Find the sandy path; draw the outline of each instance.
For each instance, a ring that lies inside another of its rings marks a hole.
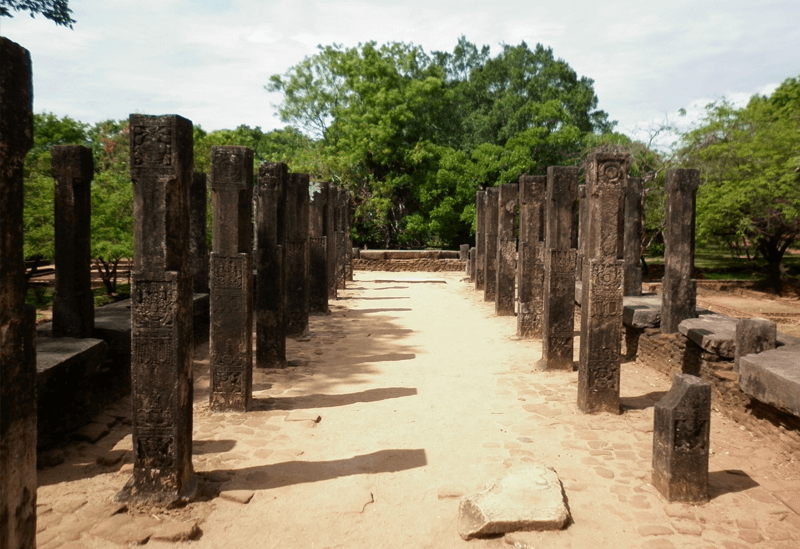
[[[241,547],[380,548],[507,547],[510,541],[521,547],[663,548],[676,547],[798,547],[800,537],[800,466],[715,412],[712,417],[711,502],[701,506],[668,505],[649,484],[654,404],[670,386],[662,374],[631,363],[623,365],[623,415],[584,416],[575,407],[577,373],[546,373],[529,371],[542,352],[539,341],[515,341],[515,317],[494,317],[494,308],[457,273],[413,274],[356,272],[356,279],[333,305],[331,315],[311,317],[311,336],[305,341],[289,341],[287,353],[293,367],[255,375],[253,410],[246,414],[210,414],[207,404],[208,371],[207,346],[197,350],[194,464],[203,482],[203,498],[181,510],[150,513],[163,523],[197,521],[203,534],[197,541],[174,543],[150,540],[149,547],[237,548]],[[109,435],[96,444],[76,443],[66,450],[66,463],[40,472],[40,547],[118,547],[122,538],[107,534],[108,502],[129,477],[129,451],[118,465],[98,465],[130,445],[127,426],[117,423]],[[533,461],[554,467],[564,484],[574,522],[565,531],[519,534],[490,540],[462,541],[456,530],[459,495],[476,491],[511,468],[522,467]],[[241,490],[230,495],[254,494],[247,505],[216,496],[220,490]],[[139,531],[152,526],[153,519],[137,514],[128,518]],[[410,278],[446,281],[411,283]]]

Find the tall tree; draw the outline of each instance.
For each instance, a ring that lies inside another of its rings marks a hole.
[[[278,110],[283,120],[319,137],[319,173],[312,174],[348,187],[355,201],[355,242],[377,246],[452,246],[470,237],[469,213],[477,187],[514,180],[523,172],[542,173],[549,163],[566,163],[579,152],[582,138],[588,133],[610,129],[606,114],[595,109],[597,102],[590,79],[578,78],[565,62],[555,59],[550,50],[539,46],[532,52],[525,43],[515,47],[506,46],[498,57],[491,58],[488,46],[479,48],[462,37],[453,52],[427,52],[414,44],[369,42],[356,47],[328,46],[281,75],[273,75],[266,89],[284,94]],[[453,163],[456,158],[475,165],[459,167]]]
[[[682,146],[679,152],[684,164],[701,169],[701,184],[697,200],[697,238],[727,243],[740,242],[753,245],[759,254],[767,263],[768,282],[778,294],[782,290],[783,255],[800,235],[800,78],[788,78],[769,97],[754,95],[745,108],[738,108],[724,100],[707,105],[705,116],[699,125],[682,136]]]

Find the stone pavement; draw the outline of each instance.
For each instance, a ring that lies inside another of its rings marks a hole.
[[[431,279],[430,274],[355,272],[355,279],[332,305],[331,315],[311,316],[309,336],[287,341],[288,369],[255,373],[250,413],[211,413],[208,408],[209,373],[208,345],[196,349],[193,464],[201,480],[201,497],[181,510],[126,509],[111,501],[131,473],[129,410],[125,401],[110,408],[80,434],[85,439],[43,456],[50,466],[39,470],[38,548],[115,548],[138,543],[153,547],[235,548],[240,547],[540,547],[743,548],[747,547],[796,548],[800,542],[800,465],[714,411],[711,419],[710,501],[702,505],[668,504],[649,483],[652,452],[653,406],[670,388],[666,376],[635,363],[622,363],[622,415],[583,415],[576,408],[577,372],[532,372],[532,366],[541,356],[541,341],[515,339],[516,318],[494,316],[494,307],[459,273],[436,273],[445,283],[410,283],[403,278]],[[519,533],[487,540],[463,541],[456,532],[460,496],[477,492],[509,470],[540,462],[555,469],[564,486],[573,522],[564,531]]]

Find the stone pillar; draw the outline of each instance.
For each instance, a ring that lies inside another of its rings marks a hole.
[[[346,198],[346,193],[343,189],[339,189],[337,194],[336,203],[337,214],[336,217],[336,234],[337,238],[336,243],[337,271],[336,277],[337,281],[337,288],[342,289],[346,289],[346,256],[347,238],[345,232],[347,211]]]
[[[209,339],[211,380],[210,407],[212,411],[247,411],[252,395],[252,376],[253,272],[251,255],[253,164],[253,151],[245,146],[212,147],[211,181],[213,220],[213,234],[211,258],[210,333]]]
[[[344,223],[345,245],[345,274],[346,280],[352,282],[353,280],[353,243],[351,233],[350,197],[350,192],[345,190],[344,207]]]
[[[517,206],[518,184],[510,183],[499,186],[498,207],[498,225],[497,264],[495,298],[495,311],[498,316],[513,316],[515,312],[516,245],[515,226]]]
[[[286,338],[284,322],[284,288],[283,251],[286,199],[287,165],[283,163],[263,163],[259,168],[257,191],[256,229],[257,233],[256,268],[257,278],[255,307],[256,325],[256,368],[282,368],[286,366]]]
[[[290,173],[287,180],[285,230],[284,270],[285,278],[285,327],[287,336],[300,336],[307,333],[309,313],[308,286],[309,282],[308,271],[309,181],[309,174]]]
[[[542,336],[543,314],[544,264],[542,259],[544,230],[544,210],[546,183],[546,176],[521,175],[519,182],[520,218],[518,264],[518,296],[519,306],[516,336],[524,338],[538,338]]]
[[[470,247],[469,244],[462,244],[460,245],[459,256],[459,260],[464,261],[468,261],[469,257],[469,251]]]
[[[325,233],[325,212],[328,200],[328,183],[319,183],[319,188],[315,191],[309,207],[309,307],[311,311],[324,313],[328,311],[328,278],[327,245]]]
[[[23,257],[23,166],[25,156],[33,145],[32,86],[31,60],[28,50],[0,36],[0,156],[0,549],[33,549],[36,545],[36,504],[37,496],[36,448],[37,442],[35,326],[35,311],[24,304],[25,288],[25,269]]]
[[[666,173],[667,209],[664,263],[665,274],[662,283],[662,300],[661,329],[662,333],[676,333],[681,320],[696,317],[696,282],[692,279],[694,258],[695,222],[695,202],[697,189],[699,185],[699,169],[670,169]]]
[[[485,267],[485,210],[486,192],[482,190],[476,192],[476,245],[474,279],[476,291],[485,289],[485,275],[484,271]]]
[[[190,252],[192,265],[193,285],[193,293],[209,293],[209,255],[206,237],[207,223],[207,178],[205,173],[194,172],[190,193]]]
[[[468,253],[467,274],[471,283],[475,283],[476,271],[476,258],[477,254],[476,247],[471,247]]]
[[[193,130],[191,121],[178,116],[151,116],[134,114],[130,116],[130,162],[134,193],[134,258],[131,301],[132,311],[131,355],[133,420],[132,429],[134,466],[133,477],[117,496],[118,500],[170,506],[193,498],[197,483],[192,467],[192,408],[193,394],[192,371],[193,331],[192,280],[189,253],[189,193],[193,171]]]
[[[711,385],[697,377],[686,374],[674,374],[672,389],[654,407],[653,459],[652,484],[667,500],[687,503],[707,501],[708,497],[708,468],[710,433]]]
[[[336,231],[336,218],[337,214],[336,201],[338,194],[338,188],[332,184],[328,184],[327,196],[323,212],[323,233],[326,239],[326,263],[327,267],[326,278],[328,286],[328,300],[337,299],[338,295],[337,288],[336,271],[337,249],[336,244],[337,240]]]
[[[91,288],[91,185],[94,165],[91,148],[75,145],[53,146],[51,150],[53,176],[56,182],[55,191],[55,262],[56,278],[53,308],[52,337],[90,338],[94,328],[94,298]]]
[[[579,199],[578,230],[578,249],[576,269],[576,280],[582,280],[585,254],[585,248],[587,239],[586,230],[588,226],[587,218],[588,216],[588,202],[586,194],[586,185],[579,185],[578,190]]]
[[[641,177],[629,177],[625,193],[623,246],[624,250],[623,291],[623,296],[640,296],[642,292],[642,275],[641,266],[643,219],[643,181]]]
[[[777,338],[777,327],[776,323],[766,319],[756,318],[751,319],[741,319],[737,321],[735,338],[734,371],[739,373],[739,361],[741,357],[750,354],[759,353],[777,348],[776,340]]]
[[[592,153],[587,157],[586,182],[587,205],[585,212],[585,252],[582,281],[580,352],[578,384],[578,407],[585,413],[609,412],[619,414],[621,340],[622,336],[622,277],[621,222],[630,156],[626,154],[606,153]]]
[[[496,301],[497,256],[498,242],[498,221],[499,187],[491,187],[485,191],[484,222],[485,239],[484,272],[485,281],[484,288],[484,301]]]
[[[542,369],[573,371],[575,275],[577,252],[572,246],[573,224],[577,205],[579,169],[575,167],[548,167],[547,176],[546,217],[546,239],[544,247],[544,294],[542,342],[542,358],[536,365]]]

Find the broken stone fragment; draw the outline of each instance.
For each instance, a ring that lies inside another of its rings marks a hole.
[[[458,530],[462,538],[466,540],[517,531],[552,530],[562,529],[567,523],[570,516],[564,500],[564,495],[561,483],[554,470],[542,464],[535,464],[524,469],[512,471],[479,493],[462,499],[460,504]]]

